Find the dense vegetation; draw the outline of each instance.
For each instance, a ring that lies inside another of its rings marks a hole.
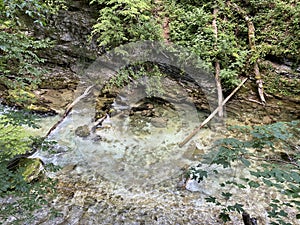
[[[11,0],[0,0],[0,86],[8,91],[8,97],[15,105],[24,107],[30,105],[34,96],[27,91],[34,89],[40,81],[40,77],[43,71],[40,65],[45,61],[37,55],[39,50],[50,47],[50,40],[38,40],[32,36],[32,30],[33,24],[46,25],[46,15],[57,12],[63,5],[63,0],[49,0],[45,1],[35,0],[31,1]],[[45,196],[50,196],[53,192],[53,181],[47,179],[37,182],[29,183],[25,176],[26,166],[18,166],[12,170],[8,165],[9,161],[18,155],[21,155],[31,151],[36,147],[40,148],[44,140],[33,138],[24,130],[24,126],[36,127],[35,122],[35,117],[30,112],[26,111],[9,110],[1,106],[0,112],[0,197],[8,198],[10,196],[15,196],[16,200],[9,203],[2,202],[0,216],[1,220],[5,220],[12,215],[16,215],[14,221],[15,224],[24,223],[21,218],[34,219],[27,216],[34,210],[47,203]],[[28,219],[25,223],[31,223]]]
[[[38,24],[42,26],[46,25],[46,15],[57,12],[63,5],[63,0],[52,0],[42,1],[38,0],[32,1],[25,1],[15,0],[11,1],[5,0],[1,0],[0,3],[0,51],[1,55],[0,62],[0,85],[6,87],[8,94],[8,98],[12,99],[16,105],[20,106],[29,105],[34,96],[26,91],[37,87],[37,85],[40,81],[40,76],[43,71],[40,65],[45,60],[39,57],[38,52],[41,49],[50,48],[49,40],[38,40],[32,36],[32,24]],[[1,138],[0,142],[3,149],[1,148],[0,161],[12,159],[17,154],[22,154],[29,150],[31,142],[22,129],[21,125],[25,125],[34,126],[33,116],[29,113],[19,112],[14,110],[6,111],[1,106],[0,129],[0,134]]]
[[[254,0],[239,1],[177,0],[160,1],[142,0],[109,1],[99,0],[91,0],[91,7],[100,7],[99,17],[90,36],[96,36],[100,46],[108,51],[122,44],[142,40],[154,40],[177,44],[193,52],[202,59],[205,66],[215,73],[217,69],[215,62],[219,63],[221,81],[225,91],[231,89],[238,83],[240,75],[260,79],[252,70],[256,62],[260,69],[266,69],[262,61],[270,59],[280,62],[289,60],[294,68],[300,61],[300,2],[293,0],[272,0],[268,1]],[[215,157],[211,164],[220,164],[224,167],[232,167],[234,161],[239,161],[248,167],[261,160],[260,167],[250,169],[251,174],[260,180],[243,178],[243,184],[228,180],[220,186],[233,185],[243,189],[247,185],[254,189],[264,185],[275,187],[291,199],[287,202],[273,201],[269,215],[273,220],[272,224],[290,224],[285,221],[286,213],[283,207],[295,207],[299,209],[299,201],[293,199],[299,198],[299,150],[291,143],[298,138],[299,129],[296,121],[288,124],[280,123],[264,127],[244,128],[235,128],[240,132],[245,132],[250,140],[242,140],[238,137],[221,141]],[[42,73],[41,65],[45,61],[37,53],[42,49],[49,48],[52,43],[48,40],[37,40],[32,34],[31,25],[47,26],[46,15],[55,13],[63,7],[64,0],[33,0],[29,1],[13,0],[0,0],[0,87],[4,87],[15,105],[22,106],[29,105],[32,97],[29,91],[37,87]],[[43,195],[47,188],[47,184],[41,182],[39,187],[31,186],[20,176],[21,172],[15,173],[7,169],[7,162],[16,156],[31,150],[34,142],[23,130],[23,125],[35,126],[31,114],[26,112],[6,111],[0,108],[0,178],[1,182],[0,197],[11,194],[23,196],[22,208],[32,208],[35,202],[29,197],[30,190],[37,190],[35,197]],[[159,68],[148,63],[131,65],[120,71],[119,77],[113,78],[111,84],[119,85],[146,72],[157,78],[161,76]],[[240,203],[229,205],[214,196],[210,196],[207,201],[224,206],[220,216],[223,221],[230,220],[230,211],[244,211]],[[192,167],[189,175],[194,179],[202,180],[208,176],[207,171]],[[280,81],[268,91],[271,93],[281,91],[277,87],[285,87],[286,83]],[[262,73],[262,79],[268,81],[268,73]],[[249,20],[253,24],[255,33],[249,29]],[[225,201],[231,197],[231,193],[224,193]],[[299,90],[289,90],[288,93],[299,94]],[[12,212],[13,205],[4,212]],[[284,150],[275,152],[275,147]],[[254,154],[249,149],[256,149]],[[272,156],[268,155],[271,150]]]
[[[162,39],[160,29],[161,31],[161,26],[156,20],[152,12],[154,9],[154,4],[151,4],[152,0],[142,0],[144,1],[134,0],[121,1],[115,0],[108,1],[102,0],[94,0],[90,3],[98,2],[97,3],[104,6],[99,12],[98,23],[94,25],[93,35],[99,33],[98,42],[99,40],[99,45],[104,46],[109,49],[116,47],[122,44],[142,40],[158,40]]]
[[[284,1],[280,0],[266,1],[191,1],[187,0],[175,1],[170,0],[163,4],[157,1],[121,1],[93,1],[99,3],[103,7],[99,13],[98,23],[94,25],[93,35],[99,34],[99,44],[105,48],[110,49],[118,45],[138,40],[162,40],[163,36],[162,30],[164,18],[168,18],[170,33],[167,41],[183,46],[197,54],[210,67],[211,71],[215,70],[214,64],[218,60],[220,64],[222,82],[225,87],[230,88],[237,84],[237,78],[242,75],[252,76],[254,62],[268,58],[274,58],[279,61],[286,59],[293,61],[296,65],[300,59],[299,26],[300,4],[295,1]],[[250,37],[247,19],[253,22],[255,29],[255,36]],[[217,36],[212,23],[216,16]],[[253,37],[255,46],[251,49],[250,42]],[[218,10],[216,15],[213,15],[214,8]]]

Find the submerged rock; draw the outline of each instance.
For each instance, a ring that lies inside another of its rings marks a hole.
[[[167,126],[167,119],[159,117],[155,117],[151,119],[151,121],[152,125],[158,128],[163,128]]]
[[[85,125],[77,127],[76,131],[75,129],[75,134],[80,137],[88,137],[90,134],[90,130],[88,126],[89,125]]]

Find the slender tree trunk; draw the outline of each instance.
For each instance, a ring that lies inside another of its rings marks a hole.
[[[163,1],[161,0],[154,0],[153,3],[155,6],[155,15],[154,15],[158,20],[162,21],[162,36],[165,43],[166,44],[170,44],[170,32],[169,21],[169,17],[165,14],[164,9]]]
[[[229,5],[231,5],[240,13],[247,23],[248,29],[248,36],[249,46],[251,50],[252,54],[253,53],[256,51],[255,38],[255,28],[253,23],[251,20],[251,19],[244,10],[240,8],[237,4],[228,2]],[[256,81],[258,88],[258,93],[262,104],[265,105],[266,103],[265,97],[264,96],[263,85],[263,81],[261,77],[260,71],[259,69],[258,60],[255,60],[253,67]]]
[[[210,116],[205,119],[200,126],[194,129],[190,135],[185,138],[180,144],[179,142],[179,147],[182,147],[194,137],[200,129],[208,123],[219,111],[219,107],[221,107],[225,105],[228,101],[243,85],[247,80],[249,78],[245,78],[232,92],[230,95],[226,97],[222,103],[222,105],[217,107],[210,115]]]
[[[218,105],[219,109],[218,114],[219,117],[223,117],[224,113],[223,112],[222,101],[223,103],[223,96],[221,83],[220,76],[220,64],[218,59],[216,59],[215,64],[215,79],[217,88],[218,98]],[[215,45],[214,47],[216,51],[217,49],[218,35],[217,22],[217,18],[218,10],[216,7],[213,11],[213,18],[212,26],[214,30],[215,36]]]

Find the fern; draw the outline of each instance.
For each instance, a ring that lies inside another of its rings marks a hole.
[[[98,23],[93,26],[92,36],[97,36],[97,40],[99,41],[99,45],[105,47],[106,49],[110,49],[125,43],[137,41],[142,40],[161,40],[162,33],[161,26],[152,14],[153,6],[152,1],[148,0],[128,0],[124,1],[112,0],[109,1],[99,0],[97,1],[92,1],[92,3],[98,2],[97,3],[104,6],[99,12]]]

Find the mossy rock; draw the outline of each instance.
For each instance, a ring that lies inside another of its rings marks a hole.
[[[49,74],[42,77],[41,82],[39,85],[39,88],[44,89],[48,89],[59,90],[64,89],[75,90],[78,84],[79,80],[79,78],[72,72],[68,70],[60,69],[62,70],[49,69]]]
[[[56,112],[48,107],[49,106],[45,106],[42,104],[38,105],[40,104],[31,104],[27,106],[26,109],[28,109],[28,110],[40,113],[42,113],[55,114]]]
[[[21,158],[18,164],[19,169],[22,171],[22,176],[23,176],[25,181],[27,182],[31,182],[34,180],[39,178],[43,169],[43,163],[41,159],[37,158]]]
[[[8,90],[8,94],[7,99],[9,103],[17,105],[22,107],[23,106],[33,104],[37,102],[37,99],[34,93],[33,92],[20,89],[14,89],[12,90]]]

